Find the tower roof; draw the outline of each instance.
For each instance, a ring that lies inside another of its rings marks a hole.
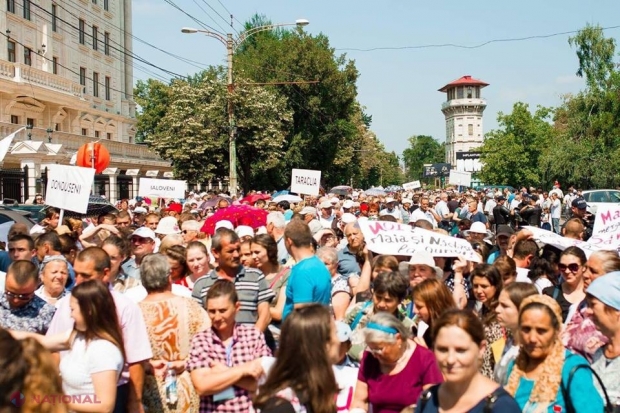
[[[469,75],[465,75],[460,78],[453,81],[449,83],[440,89],[438,90],[441,92],[447,92],[448,89],[458,86],[479,86],[482,88],[488,86],[489,84],[477,79],[473,78]]]

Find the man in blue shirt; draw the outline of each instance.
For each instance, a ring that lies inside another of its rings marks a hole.
[[[288,251],[295,260],[296,264],[292,268],[286,288],[286,299],[282,318],[282,322],[294,309],[313,303],[330,304],[331,296],[331,275],[321,260],[315,256],[312,234],[307,224],[300,220],[292,220],[286,227],[284,234],[284,241]]]

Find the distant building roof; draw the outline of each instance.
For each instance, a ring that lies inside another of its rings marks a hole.
[[[485,87],[489,85],[489,84],[477,79],[473,78],[469,75],[465,75],[460,78],[453,81],[449,83],[440,89],[438,90],[441,92],[447,92],[448,89],[458,86],[478,86]]]

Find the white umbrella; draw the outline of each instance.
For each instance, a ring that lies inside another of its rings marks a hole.
[[[277,198],[273,198],[271,202],[279,203],[279,202],[283,201],[287,201],[290,203],[297,203],[302,202],[302,198],[298,196],[290,194],[285,194],[275,197]]]

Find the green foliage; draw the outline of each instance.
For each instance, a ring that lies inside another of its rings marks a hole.
[[[615,70],[615,64],[613,60],[615,52],[615,39],[604,37],[603,29],[599,26],[594,26],[588,25],[573,37],[569,37],[569,45],[577,47],[576,51],[579,62],[579,67],[576,73],[580,78],[585,76],[589,89],[595,89],[604,88],[609,86],[609,82]]]
[[[500,129],[494,130],[486,134],[484,143],[480,149],[483,168],[479,175],[482,182],[495,185],[510,185],[517,187],[521,185],[534,186],[539,186],[545,183],[544,178],[539,171],[539,161],[543,152],[553,141],[554,129],[549,122],[553,112],[551,108],[538,107],[534,113],[530,112],[528,105],[520,102],[514,104],[512,113],[508,114],[498,113],[498,120]]]
[[[418,135],[409,137],[409,147],[403,153],[403,157],[407,171],[407,181],[422,179],[423,173],[423,164],[438,163],[444,162],[445,158],[445,144],[440,143],[431,136],[423,135]]]

